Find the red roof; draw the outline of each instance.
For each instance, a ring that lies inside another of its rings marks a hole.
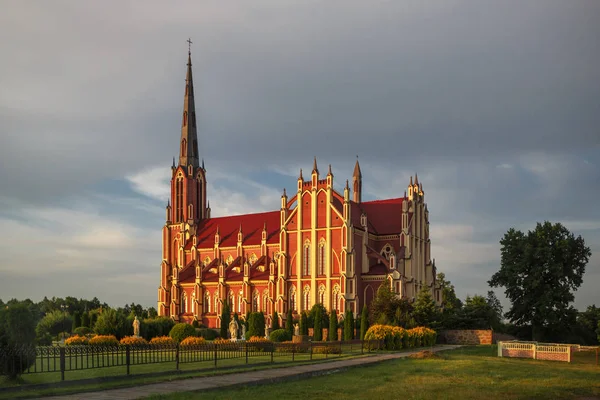
[[[189,283],[186,281],[194,281],[195,279],[195,267],[194,269],[195,262],[196,261],[192,260],[183,268],[181,270],[178,277],[180,282],[185,283]]]
[[[379,200],[357,203],[351,201],[352,211],[352,222],[355,227],[361,227],[360,218],[363,211],[367,216],[367,221],[369,229],[380,235],[393,234],[401,233],[401,228],[402,203],[405,198],[395,198],[393,199]]]
[[[279,243],[280,221],[280,211],[269,212],[212,218],[200,222],[198,229],[199,234],[197,248],[213,248],[215,241],[215,234],[218,227],[221,241],[219,246],[226,247],[232,247],[237,245],[237,239],[240,226],[242,227],[243,239],[243,245],[260,245],[263,228],[266,222],[267,234],[267,243],[272,244]]]

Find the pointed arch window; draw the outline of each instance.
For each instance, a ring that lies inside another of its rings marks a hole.
[[[323,239],[322,238],[319,244],[319,249],[318,270],[318,275],[324,275],[325,273],[326,254],[325,253],[325,240]]]
[[[258,291],[254,291],[252,301],[252,311],[257,312],[261,311],[260,310],[260,299]]]
[[[340,308],[340,289],[339,285],[335,285],[333,290],[332,297],[332,307],[331,305],[332,310],[334,310],[338,311]]]
[[[310,247],[310,241],[306,240],[304,246],[304,252],[303,263],[304,261],[303,268],[303,274],[306,275],[310,275]]]
[[[263,292],[263,311],[269,315],[272,313],[270,308],[271,304],[269,300],[269,294],[267,289],[266,288]]]
[[[187,296],[185,292],[183,290],[181,298],[181,311],[180,309],[181,314],[185,314],[187,311]]]
[[[325,292],[326,290],[324,285],[322,283],[319,287],[319,292],[318,290],[319,298],[319,302],[320,304],[324,304],[324,300]]]
[[[235,292],[231,291],[229,293],[229,305],[231,309],[232,312],[235,312],[235,298],[234,293]]]
[[[310,310],[310,288],[308,285],[304,287],[303,296],[303,303],[304,301],[303,308],[305,310]]]
[[[218,290],[216,290],[214,296],[214,311],[215,313],[219,313],[219,297]]]
[[[187,111],[184,111],[183,116],[183,125],[184,127],[188,125],[187,124],[188,115]]]
[[[175,222],[182,222],[183,218],[183,179],[181,175],[179,175],[175,183],[176,198],[175,199]]]
[[[195,291],[193,291],[191,297],[191,310],[192,314],[195,314],[196,310],[196,298]]]
[[[295,286],[292,285],[289,291],[289,300],[290,308],[292,311],[296,311],[297,310],[296,303],[296,290]]]
[[[203,312],[206,313],[210,313],[211,311],[211,297],[209,292],[207,291],[205,295],[205,299],[203,307]]]
[[[243,296],[243,292],[241,289],[238,293],[238,313],[242,314],[242,306]]]

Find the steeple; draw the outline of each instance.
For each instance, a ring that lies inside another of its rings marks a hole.
[[[182,121],[181,131],[180,148],[179,165],[186,167],[190,165],[196,168],[200,167],[199,166],[198,147],[196,121],[193,81],[192,74],[191,50],[188,50],[188,58],[184,102]],[[191,39],[187,41],[191,46]]]
[[[358,157],[357,158],[352,178],[353,182],[353,201],[357,203],[361,203],[362,199],[362,174],[360,168]]]
[[[315,172],[318,174],[319,173],[317,165],[317,161],[316,156],[314,157],[313,168],[312,173],[316,173]]]

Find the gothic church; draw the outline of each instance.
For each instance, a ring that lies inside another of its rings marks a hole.
[[[311,172],[305,181],[301,170],[297,182],[297,191],[289,196],[283,190],[280,209],[262,213],[212,218],[206,190],[207,175],[203,163],[199,160],[191,58],[188,53],[188,60],[181,131],[179,161],[172,166],[171,197],[166,209],[166,222],[162,231],[162,258],[160,284],[158,291],[158,313],[189,324],[195,320],[211,328],[219,328],[222,304],[228,300],[232,312],[244,315],[249,311],[263,311],[269,327],[274,310],[283,319],[290,307],[295,315],[309,309],[316,303],[321,303],[329,310],[337,310],[340,317],[348,308],[357,316],[365,304],[369,305],[381,283],[388,284],[397,295],[413,299],[422,288],[428,288],[439,305],[441,298],[440,288],[436,281],[436,267],[431,258],[429,231],[429,215],[422,186],[417,177],[411,178],[403,197],[372,201],[362,201],[362,175],[358,160],[353,171],[351,186],[347,180],[342,194],[333,189],[334,176],[330,166],[324,177],[320,172],[315,158]]]

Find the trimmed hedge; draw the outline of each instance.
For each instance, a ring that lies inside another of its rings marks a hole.
[[[423,327],[419,327],[407,330],[401,327],[377,324],[370,327],[365,335],[364,340],[384,340],[384,348],[388,350],[398,350],[404,348],[411,348],[425,346],[431,346],[435,344],[437,335],[435,331],[429,328]]]
[[[192,336],[196,336],[196,329],[192,325],[185,323],[178,323],[173,327],[169,333],[169,335],[173,340],[177,342],[181,342],[188,337]]]
[[[270,335],[269,337],[272,342],[281,342],[290,341],[291,339],[289,332],[285,329],[277,329],[279,330],[274,330]]]
[[[99,335],[92,337],[89,341],[89,345],[106,346],[113,345],[117,345],[120,343],[114,335]]]
[[[206,340],[215,340],[218,336],[217,332],[215,332],[215,330],[207,328],[199,328],[201,329],[196,329],[196,336],[204,338]]]

